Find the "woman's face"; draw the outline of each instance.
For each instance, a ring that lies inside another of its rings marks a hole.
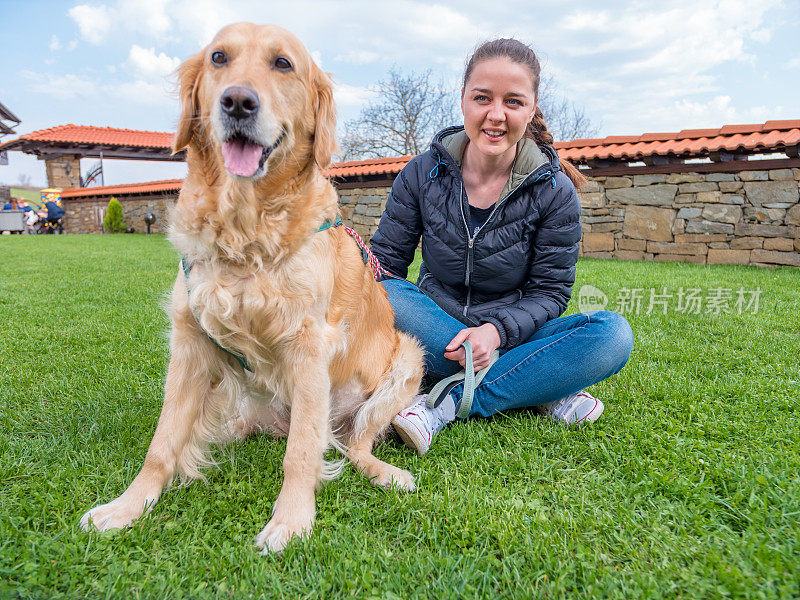
[[[527,126],[534,116],[537,100],[534,91],[532,73],[528,67],[504,57],[498,57],[483,61],[475,65],[471,74],[465,85],[461,105],[466,133],[470,141],[482,153],[491,156],[501,156],[508,152],[514,152],[516,144],[524,135]]]

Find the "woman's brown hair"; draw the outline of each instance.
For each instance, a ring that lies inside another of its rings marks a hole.
[[[535,52],[527,45],[513,38],[502,38],[482,43],[474,52],[466,64],[462,87],[462,95],[475,66],[483,61],[501,57],[505,58],[528,67],[532,75],[532,85],[537,101],[539,97],[539,88],[541,67]],[[548,131],[542,111],[537,104],[534,116],[526,130],[525,136],[533,140],[539,145],[552,145],[554,141],[552,134]],[[564,159],[561,163],[561,168],[580,192],[587,180],[577,168]]]

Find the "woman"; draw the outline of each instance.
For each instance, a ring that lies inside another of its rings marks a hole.
[[[449,376],[465,365],[464,341],[471,341],[475,371],[487,367],[496,348],[501,354],[476,390],[470,416],[487,416],[512,408],[539,406],[554,419],[568,423],[594,422],[605,406],[582,389],[617,373],[627,361],[633,345],[631,328],[623,317],[608,311],[558,318],[566,308],[574,279],[581,230],[579,201],[575,186],[585,181],[573,166],[560,163],[537,103],[540,67],[533,50],[515,39],[500,39],[482,44],[466,64],[462,92],[463,127],[451,127],[437,134],[429,150],[411,160],[396,179],[371,245],[382,266],[396,277],[383,280],[399,329],[415,336],[426,349],[426,369],[435,379]],[[425,395],[392,421],[403,441],[424,455],[434,435],[454,419],[464,385],[455,385],[436,409],[427,409]],[[423,260],[416,286],[404,280],[421,237]]]

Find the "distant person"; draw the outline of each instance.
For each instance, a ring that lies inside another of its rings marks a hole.
[[[27,234],[35,234],[36,232],[35,226],[40,218],[38,212],[28,207],[25,220],[25,230]]]
[[[57,203],[51,200],[44,203],[42,212],[46,211],[44,218],[47,221],[48,233],[63,233],[63,225],[62,220],[66,213],[64,209]]]
[[[65,216],[66,213],[64,209],[55,202],[51,200],[45,203],[45,207],[47,211],[47,220],[53,224]]]
[[[15,197],[12,197],[9,202],[4,205],[3,208],[4,211],[12,211],[21,210],[19,203],[19,199]],[[20,230],[13,230],[8,233],[15,234],[13,233],[20,234],[23,232]]]

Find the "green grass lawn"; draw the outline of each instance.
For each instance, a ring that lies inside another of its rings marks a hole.
[[[217,450],[220,467],[208,473],[208,481],[166,491],[150,516],[125,531],[103,534],[81,532],[77,521],[86,509],[117,496],[138,472],[157,421],[168,354],[166,317],[160,307],[177,271],[177,256],[162,236],[9,236],[0,239],[0,302],[4,314],[0,346],[0,598],[487,598],[788,598],[800,596],[800,428],[798,424],[800,325],[800,270],[581,260],[570,312],[576,312],[579,286],[590,283],[608,295],[612,310],[623,288],[642,288],[645,299],[639,314],[628,313],[637,345],[624,371],[591,389],[608,407],[600,422],[578,430],[562,427],[527,411],[451,426],[441,433],[429,453],[422,458],[392,441],[378,448],[375,454],[416,474],[419,490],[412,495],[374,488],[351,468],[317,494],[317,525],[311,537],[293,544],[280,556],[259,556],[252,540],[265,524],[280,487],[285,440],[254,438]],[[699,288],[705,298],[716,288],[761,290],[758,311],[689,314],[675,309],[680,288]],[[666,315],[646,310],[651,287],[674,295]]]

